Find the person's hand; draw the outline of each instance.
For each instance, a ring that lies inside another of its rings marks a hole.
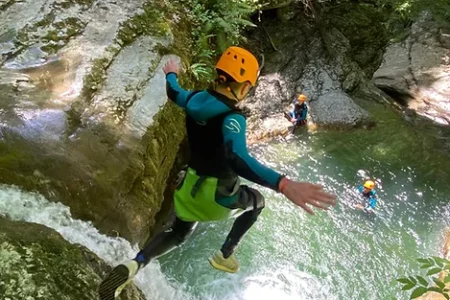
[[[295,123],[296,121],[296,119],[292,118],[291,121],[291,123]]]
[[[314,215],[313,211],[308,205],[316,207],[320,209],[327,210],[331,206],[336,206],[336,196],[325,192],[324,193],[323,186],[309,183],[292,181],[284,177],[280,183],[280,191],[292,202],[297,205],[301,207],[310,214]]]
[[[174,60],[170,60],[164,65],[163,70],[166,75],[169,73],[174,73],[178,75],[179,73],[179,68],[177,63]]]

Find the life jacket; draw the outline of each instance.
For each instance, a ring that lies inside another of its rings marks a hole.
[[[362,192],[362,195],[367,198],[370,198],[375,196],[376,194],[377,193],[373,190],[370,190],[370,191],[366,193]]]
[[[237,174],[233,171],[228,162],[228,149],[224,142],[222,130],[222,125],[225,118],[231,114],[239,114],[243,115],[241,111],[235,106],[235,102],[220,94],[212,90],[207,90],[211,95],[229,107],[232,110],[215,116],[203,123],[198,122],[187,114],[186,119],[186,125],[189,145],[191,153],[189,162],[189,166],[194,169],[199,176],[205,176],[219,178],[224,178],[237,177]],[[187,100],[187,104],[197,92],[193,92]]]
[[[305,104],[300,104],[296,103],[294,107],[294,112],[295,118],[297,118],[301,116],[303,111],[305,108]]]
[[[236,217],[245,211],[241,209],[230,209],[223,206],[216,202],[217,192],[220,188],[219,183],[220,179],[231,179],[236,178],[235,187],[239,186],[238,176],[232,169],[228,163],[228,148],[224,143],[222,129],[223,120],[230,114],[242,114],[236,107],[233,101],[214,91],[207,91],[214,97],[232,109],[230,111],[217,115],[203,123],[198,122],[187,114],[186,117],[186,125],[189,145],[191,154],[186,175],[180,188],[178,188],[174,194],[174,204],[177,217],[185,221],[193,222],[200,221],[208,221],[221,220]],[[190,100],[198,92],[194,92],[189,95],[186,106]],[[230,193],[230,197],[237,192],[237,190]]]

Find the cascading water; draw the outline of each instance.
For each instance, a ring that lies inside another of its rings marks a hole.
[[[13,220],[20,220],[42,224],[46,226],[54,229],[58,232],[68,241],[72,243],[77,243],[85,246],[111,265],[116,265],[120,263],[136,254],[138,250],[136,247],[132,247],[127,241],[121,238],[112,238],[101,234],[88,222],[73,219],[70,214],[69,208],[59,203],[52,203],[39,194],[24,192],[15,187],[4,186],[0,186],[0,215],[4,215]],[[177,288],[170,284],[161,272],[158,262],[153,262],[136,277],[135,282],[147,296],[148,299],[190,299],[190,297],[184,293],[182,289]]]
[[[383,161],[377,156],[380,152],[385,156],[385,149],[375,148],[370,156],[356,143],[344,140],[336,144],[334,137],[325,134],[316,136],[302,136],[287,142],[256,146],[252,151],[253,155],[278,170],[300,180],[319,182],[326,186],[327,190],[339,195],[339,205],[329,212],[317,212],[316,216],[309,216],[275,192],[264,190],[267,205],[259,220],[246,236],[237,253],[241,266],[241,271],[235,275],[218,272],[209,266],[207,259],[210,254],[220,247],[233,221],[201,224],[185,245],[152,263],[141,272],[136,280],[137,285],[144,291],[148,299],[306,299],[391,299],[394,295],[400,299],[406,299],[395,279],[406,274],[415,273],[420,270],[415,258],[440,254],[442,239],[448,213],[443,209],[450,200],[447,193],[446,180],[431,162],[422,165],[429,171],[425,173],[415,165],[401,158],[390,159],[387,155]],[[58,203],[50,203],[41,196],[22,192],[16,188],[3,186],[0,190],[0,213],[13,219],[39,223],[57,229],[69,242],[85,245],[112,266],[134,256],[137,249],[121,238],[113,238],[102,235],[89,223],[72,219],[68,208]],[[356,186],[361,184],[361,177],[366,175],[364,169],[378,181],[377,192],[379,198],[376,217],[369,217],[360,211],[353,208],[353,204],[363,201],[356,191]],[[446,168],[446,163],[440,163],[440,168]]]

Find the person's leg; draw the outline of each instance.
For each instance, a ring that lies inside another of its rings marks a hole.
[[[221,251],[223,254],[224,258],[228,258],[234,251],[243,237],[256,221],[258,217],[265,205],[264,198],[259,191],[253,189],[246,186],[241,186],[238,203],[239,203],[240,208],[248,210],[237,218],[234,223],[223,245],[222,246]]]
[[[237,201],[231,205],[226,207],[233,209],[240,208],[246,210],[246,211],[236,219],[220,251],[218,251],[211,257],[209,259],[210,264],[217,269],[235,274],[239,269],[239,264],[236,258],[233,254],[234,251],[246,233],[256,221],[265,204],[264,199],[260,192],[246,186],[240,186]]]
[[[284,112],[284,117],[287,119],[285,120],[291,121],[292,118],[290,112]]]
[[[100,300],[114,300],[134,277],[140,269],[144,267],[153,259],[169,252],[184,242],[194,230],[198,222],[185,222],[178,218],[176,218],[171,228],[158,234],[147,242],[145,247],[138,253],[135,259],[126,262],[115,267],[112,271],[103,281],[100,285],[99,292]]]
[[[196,222],[187,222],[180,219],[177,216],[173,224],[169,229],[159,233],[148,241],[144,247],[137,255],[135,259],[140,265],[141,268],[145,266],[153,259],[163,255],[169,252],[180,245],[185,242],[192,233],[196,227],[198,223]]]

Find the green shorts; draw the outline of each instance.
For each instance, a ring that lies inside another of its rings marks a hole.
[[[243,185],[239,185],[239,179],[234,180],[232,186],[226,188],[218,184],[219,179],[212,177],[199,177],[194,169],[188,168],[181,186],[174,192],[174,201],[176,214],[180,220],[193,222],[198,221],[214,221],[237,217],[245,211],[264,207],[264,197],[256,190]]]

